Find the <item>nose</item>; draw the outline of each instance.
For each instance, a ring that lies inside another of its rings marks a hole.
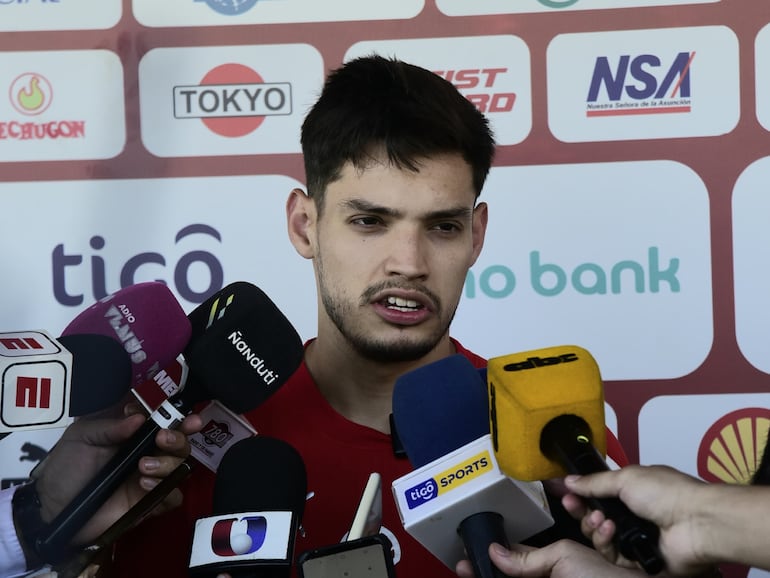
[[[428,268],[427,241],[421,231],[411,227],[403,227],[392,232],[387,241],[387,257],[385,265],[387,274],[401,276],[411,279],[424,279],[428,274]]]

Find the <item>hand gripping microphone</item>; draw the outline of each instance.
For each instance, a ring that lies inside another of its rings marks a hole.
[[[133,364],[133,385],[141,383],[172,362],[188,343],[191,335],[190,323],[181,306],[166,285],[160,282],[144,282],[129,286],[103,298],[84,310],[67,325],[62,333],[63,336],[74,334],[101,334],[111,337],[123,345]]]
[[[184,389],[161,404],[148,420],[53,521],[43,530],[35,545],[40,558],[50,563],[60,561],[67,553],[67,545],[78,530],[99,508],[135,468],[141,456],[151,454],[156,434],[161,428],[175,428],[198,402],[217,399],[235,413],[242,413],[257,407],[278,389],[299,366],[303,353],[302,342],[295,329],[270,299],[254,285],[242,282],[231,284],[215,294],[191,313],[191,318],[197,318],[198,310],[211,317],[200,336],[189,344],[184,352],[189,368],[189,377]]]
[[[192,543],[189,568],[191,576],[212,577],[225,571],[234,577],[289,578],[293,564],[295,538],[304,510],[307,488],[305,465],[299,453],[287,442],[259,435],[236,442],[224,455],[216,476],[213,497],[212,516],[197,520]]]
[[[511,541],[521,541],[554,524],[540,482],[526,483],[510,479],[500,471],[495,461],[489,433],[488,402],[486,385],[477,369],[463,355],[453,355],[404,374],[396,380],[393,393],[393,421],[406,453],[415,471],[393,482],[393,491],[405,529],[434,555],[452,569],[467,554],[477,578],[503,577],[488,557],[488,547],[493,541],[506,545]]]
[[[563,477],[566,473],[588,474],[609,469],[604,458],[606,451],[603,386],[598,366],[589,352],[577,346],[567,345],[491,358],[488,363],[488,380],[491,428],[495,454],[502,471],[516,479],[529,480]],[[664,569],[664,560],[658,548],[659,529],[654,524],[635,515],[618,498],[591,498],[588,505],[603,512],[616,526],[615,543],[621,553],[627,558],[638,562],[648,574],[656,574]]]

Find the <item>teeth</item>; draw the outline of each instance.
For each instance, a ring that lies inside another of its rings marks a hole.
[[[389,305],[400,308],[416,309],[419,305],[417,301],[405,299],[400,298],[391,296],[386,299]]]

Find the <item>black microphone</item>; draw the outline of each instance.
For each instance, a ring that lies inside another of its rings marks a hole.
[[[185,388],[162,404],[136,433],[43,531],[35,542],[38,557],[50,563],[59,562],[67,553],[67,546],[75,534],[136,467],[141,456],[151,453],[156,434],[161,428],[176,428],[197,403],[216,398],[235,413],[243,413],[256,407],[270,396],[285,382],[301,363],[303,352],[302,341],[292,325],[275,305],[260,289],[250,283],[240,282],[229,285],[215,294],[190,314],[196,337],[188,345],[184,352],[189,368],[189,376]]]
[[[129,356],[119,342],[109,337],[98,334],[73,334],[60,336],[58,340],[73,356],[73,367],[70,396],[69,415],[75,418],[97,412],[115,405],[122,399],[129,389],[132,377],[132,364]]]
[[[189,567],[191,576],[210,577],[226,571],[236,578],[258,577],[263,578],[289,578],[293,564],[295,539],[304,510],[307,488],[305,465],[299,453],[287,442],[259,435],[236,442],[224,455],[217,472],[213,496],[212,516],[197,520],[192,543]]]

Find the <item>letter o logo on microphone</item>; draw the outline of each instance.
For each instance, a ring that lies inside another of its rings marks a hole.
[[[263,516],[248,516],[240,519],[232,518],[217,521],[212,528],[211,541],[212,551],[219,556],[225,557],[238,556],[255,552],[264,544],[267,530],[267,519]],[[233,534],[233,526],[239,522],[246,522],[246,532]]]

